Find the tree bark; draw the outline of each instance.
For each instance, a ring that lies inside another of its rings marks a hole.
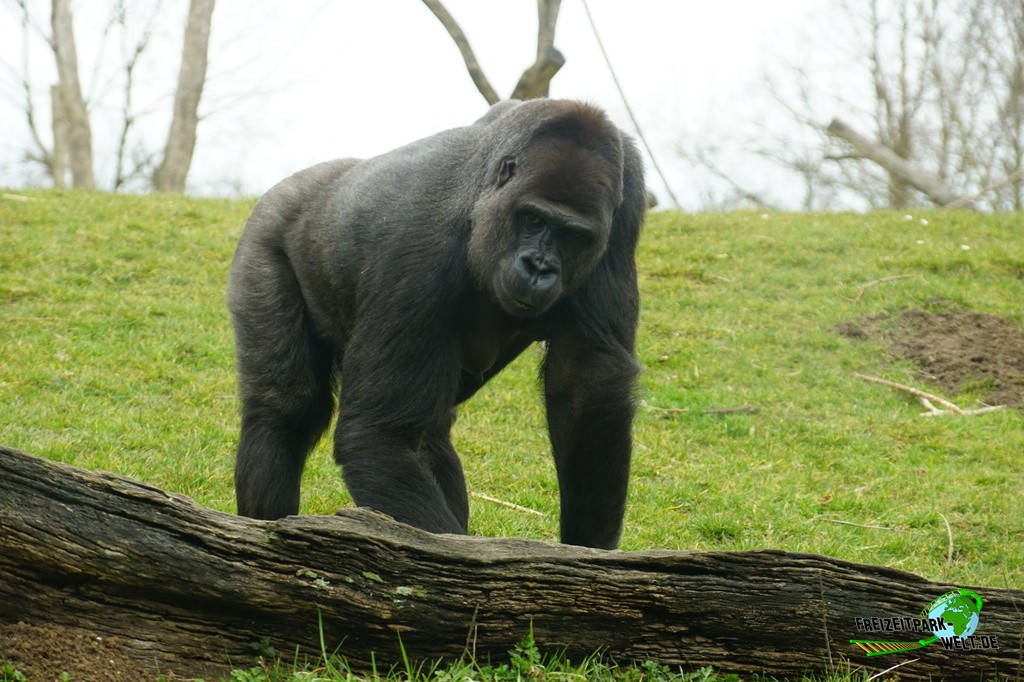
[[[191,0],[184,37],[181,67],[175,96],[172,120],[162,161],[154,174],[154,186],[159,191],[184,193],[187,175],[189,171],[196,142],[196,133],[199,119],[198,109],[206,78],[209,44],[214,0]]]
[[[949,652],[937,644],[917,652],[867,659],[848,639],[866,636],[855,629],[855,617],[916,616],[923,605],[952,588],[905,572],[810,555],[768,551],[728,552],[608,552],[532,541],[430,535],[364,509],[345,510],[334,517],[291,517],[275,522],[255,521],[205,509],[187,499],[117,475],[91,472],[0,447],[0,622],[69,627],[118,639],[131,657],[168,675],[217,674],[227,665],[251,665],[254,643],[273,646],[285,659],[318,658],[322,644],[360,666],[375,658],[377,666],[402,661],[398,641],[412,659],[456,657],[469,648],[482,658],[500,659],[532,628],[539,647],[565,650],[575,660],[599,649],[615,661],[646,660],[688,667],[712,665],[724,671],[793,675],[840,666],[843,659],[877,670],[914,658],[920,659],[899,669],[901,677],[976,681],[981,675],[1017,674],[1021,667],[1024,591],[974,588],[985,599],[977,634],[998,637],[999,648]]]
[[[861,134],[839,119],[833,119],[826,129],[829,134],[849,144],[858,155],[879,165],[893,177],[896,184],[903,182],[914,187],[926,195],[935,205],[942,206],[962,201],[962,197],[951,189],[941,178],[913,164],[900,156],[888,147]]]
[[[51,17],[52,37],[52,46],[57,65],[61,103],[60,110],[67,116],[69,154],[73,185],[80,188],[95,189],[91,125],[79,78],[77,56],[70,0],[53,0]]]

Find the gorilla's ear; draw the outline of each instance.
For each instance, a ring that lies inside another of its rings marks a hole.
[[[500,188],[512,178],[516,170],[516,160],[515,156],[507,156],[502,159],[499,169],[497,186]]]

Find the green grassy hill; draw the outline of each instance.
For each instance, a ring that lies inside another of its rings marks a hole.
[[[635,462],[623,548],[778,549],[819,553],[898,568],[961,584],[1024,587],[1024,520],[1020,499],[1024,483],[1024,419],[1019,409],[968,417],[921,417],[922,407],[907,395],[854,377],[856,371],[941,393],[968,408],[987,395],[992,381],[975,377],[953,394],[920,377],[913,366],[890,355],[883,333],[854,341],[835,332],[836,325],[851,321],[885,330],[903,309],[972,310],[1008,317],[1019,331],[1024,324],[1024,216],[961,213],[812,215],[738,213],[692,216],[659,212],[648,220],[639,256],[643,305],[639,345],[642,407],[635,427]],[[116,471],[189,496],[217,510],[233,511],[232,463],[237,424],[232,339],[225,307],[225,282],[233,247],[253,202],[32,191],[0,198],[0,443],[84,467]],[[542,511],[540,517],[474,497],[471,532],[556,540],[558,496],[535,378],[539,353],[530,351],[461,412],[455,436],[471,490]],[[311,458],[303,488],[303,511],[323,515],[350,503],[329,455],[329,439]]]

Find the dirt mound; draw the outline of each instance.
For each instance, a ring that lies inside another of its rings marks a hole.
[[[138,682],[157,679],[157,672],[143,668],[126,655],[123,644],[116,637],[104,638],[76,629],[50,624],[43,627],[18,623],[11,625],[0,625],[0,661],[10,662],[30,680],[43,682],[60,679],[61,673],[67,673],[74,682],[104,681],[119,682]]]
[[[958,310],[935,313],[912,308],[895,315],[878,315],[861,321],[842,323],[834,328],[837,333],[850,338],[861,340],[880,337],[886,340],[895,358],[912,361],[919,369],[918,376],[953,395],[969,385],[981,385],[986,392],[985,403],[993,405],[1010,405],[1024,408],[1024,333],[1009,319],[968,310]]]

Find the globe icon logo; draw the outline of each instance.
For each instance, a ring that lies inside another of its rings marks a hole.
[[[862,649],[869,657],[917,650],[939,642],[947,651],[952,649],[965,651],[977,648],[999,648],[997,637],[990,635],[978,637],[973,636],[979,625],[982,598],[975,592],[966,588],[956,588],[935,599],[921,610],[917,618],[874,617],[856,619],[857,630],[916,633],[915,640],[906,636],[881,639],[854,639],[848,640]]]
[[[927,611],[927,618],[941,619],[946,626],[943,630],[933,630],[933,634],[940,639],[964,639],[973,635],[979,624],[979,614],[981,607],[980,598],[966,590],[962,592],[955,590],[944,595],[935,601]]]

